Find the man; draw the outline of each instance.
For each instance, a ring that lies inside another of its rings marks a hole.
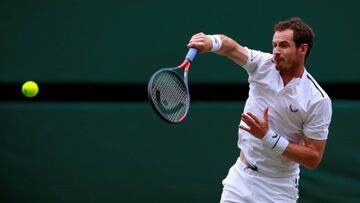
[[[210,51],[227,57],[243,67],[249,75],[249,96],[246,102],[239,127],[238,138],[238,145],[241,151],[240,156],[223,181],[223,191],[221,197],[221,203],[240,202],[268,202],[285,203],[296,202],[298,198],[299,164],[314,170],[319,164],[322,158],[325,146],[332,113],[331,101],[328,96],[304,67],[305,60],[309,54],[313,44],[314,34],[311,28],[300,18],[293,18],[275,24],[272,42],[274,52],[270,54],[249,49],[240,45],[230,38],[224,35],[207,35],[200,33],[194,35],[188,43],[188,47],[198,48],[199,53],[204,53]]]

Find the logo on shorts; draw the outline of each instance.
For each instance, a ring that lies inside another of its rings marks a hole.
[[[293,112],[298,112],[299,109],[295,108],[290,104],[289,107],[290,111]]]

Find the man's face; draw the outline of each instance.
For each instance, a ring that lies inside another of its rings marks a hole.
[[[292,72],[298,65],[300,61],[300,54],[293,39],[293,30],[289,29],[288,29],[281,31],[277,31],[274,33],[272,42],[273,48],[273,53],[275,66],[278,71],[283,72]]]

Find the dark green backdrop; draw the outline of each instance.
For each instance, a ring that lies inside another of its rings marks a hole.
[[[235,0],[218,2],[185,0],[181,1],[141,1],[51,0],[1,0],[0,5],[0,57],[0,80],[14,82],[32,79],[41,82],[70,82],[74,81],[97,82],[105,82],[142,83],[148,80],[150,74],[162,66],[174,66],[181,62],[187,50],[186,45],[191,36],[198,32],[227,34],[242,44],[251,48],[271,52],[272,27],[275,22],[293,16],[300,16],[312,26],[316,34],[315,46],[307,64],[308,69],[320,82],[359,82],[360,72],[355,59],[359,56],[360,36],[358,8],[360,4],[353,0],[319,2],[311,0],[296,1],[290,0],[268,1],[264,0],[244,1]],[[246,76],[234,64],[224,58],[205,55],[195,60],[196,64],[191,71],[192,82],[246,82]]]
[[[235,161],[239,153],[236,145],[239,116],[244,104],[244,102],[193,103],[187,119],[179,125],[169,125],[161,121],[152,111],[148,103],[0,103],[1,122],[0,135],[0,192],[2,202],[168,202],[176,203],[191,202],[219,202],[222,187],[221,182],[230,167]],[[337,203],[360,202],[360,174],[357,168],[360,164],[359,147],[360,138],[356,132],[358,120],[348,116],[360,114],[360,102],[337,101],[333,103],[334,109],[333,124],[330,129],[329,139],[322,163],[316,171],[310,171],[303,168],[300,184],[301,202],[312,203]]]
[[[19,84],[27,80],[35,80],[41,83],[108,83],[145,84],[152,73],[160,67],[175,65],[181,62],[187,50],[186,44],[192,34],[199,32],[227,34],[248,47],[271,52],[272,25],[279,20],[293,16],[300,16],[315,29],[316,41],[306,67],[320,83],[360,83],[360,72],[356,61],[359,57],[359,4],[354,0],[320,2],[307,0],[303,1],[267,1],[263,0],[245,1],[139,1],[51,0],[1,0],[0,7],[0,84]],[[169,125],[158,119],[146,101],[136,102],[20,102],[2,101],[0,107],[0,202],[170,202],[174,203],[195,202],[218,202],[222,188],[221,181],[238,156],[237,141],[237,124],[244,105],[243,101],[231,102],[194,102],[191,106],[189,117],[180,125]],[[360,101],[333,100],[334,112],[328,143],[322,164],[316,171],[302,170],[300,188],[301,203],[350,203],[360,202],[359,142],[358,119],[360,112]],[[227,59],[210,54],[197,57],[190,73],[190,83],[246,83],[246,73]],[[234,94],[248,94],[245,92],[234,92]]]

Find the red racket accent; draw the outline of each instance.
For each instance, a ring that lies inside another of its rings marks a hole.
[[[180,121],[181,123],[182,119],[183,121],[186,116],[186,114],[185,114],[181,117],[180,118],[178,121],[179,123]]]
[[[186,59],[182,62],[183,63],[179,65],[178,68],[182,68],[185,67],[185,72],[186,70],[187,72],[190,67],[191,63],[192,62],[187,59]]]

